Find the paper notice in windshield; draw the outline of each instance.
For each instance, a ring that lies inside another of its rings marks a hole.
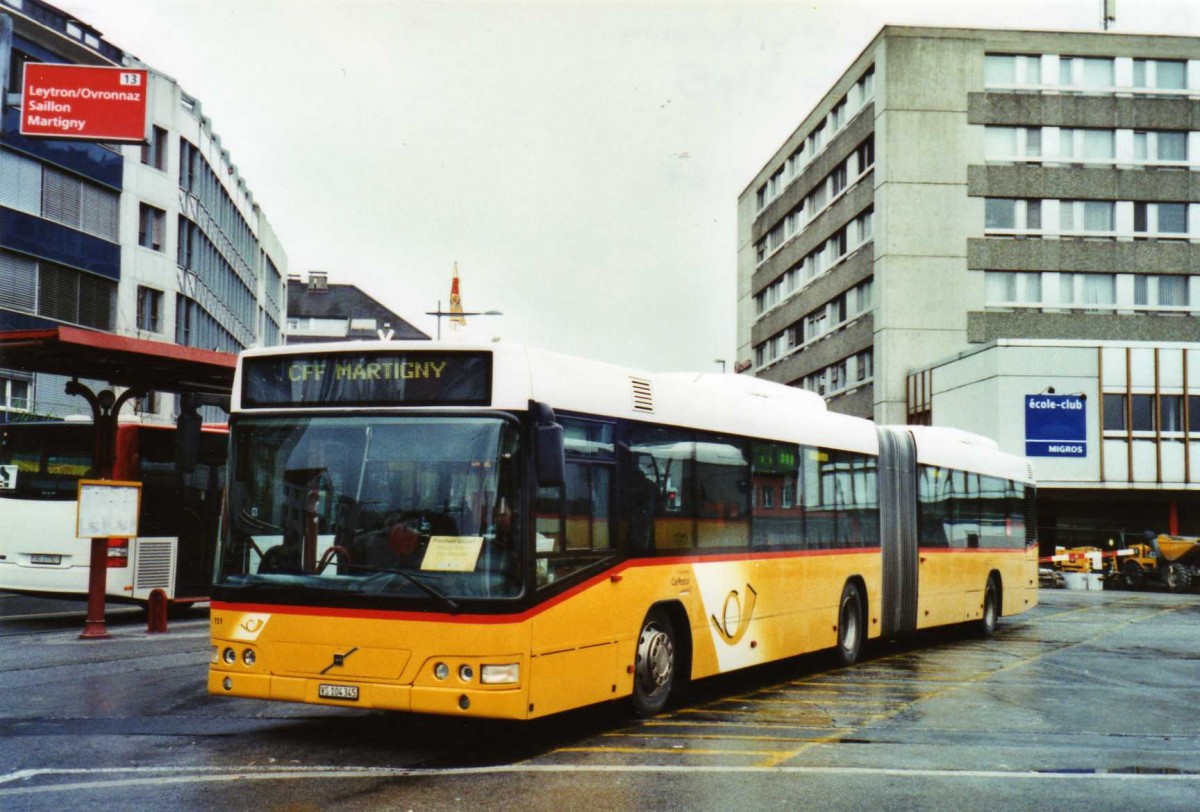
[[[458,537],[442,536],[432,536],[429,541],[420,568],[425,571],[460,572],[470,572],[474,571],[482,549],[483,536],[462,536]]]

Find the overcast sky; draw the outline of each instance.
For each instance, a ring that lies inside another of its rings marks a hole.
[[[849,0],[816,3],[748,2],[389,2],[373,0],[50,0],[101,31],[106,39],[175,79],[198,99],[287,251],[290,273],[325,270],[333,282],[355,284],[431,335],[436,322],[424,312],[447,306],[453,264],[458,263],[465,309],[503,311],[503,316],[474,318],[456,337],[532,344],[649,370],[718,370],[717,358],[735,364],[736,199],[764,163],[885,23],[1100,31],[1101,0]],[[1117,32],[1200,34],[1200,3],[1195,0],[1118,0]]]

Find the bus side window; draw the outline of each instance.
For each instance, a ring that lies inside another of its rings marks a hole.
[[[611,554],[615,546],[611,523],[611,491],[615,454],[612,423],[562,417],[566,458],[563,487],[540,488],[535,508],[536,528],[536,571],[538,586],[543,586],[570,575]]]
[[[803,489],[803,468],[799,467],[800,449],[796,444],[764,441],[753,441],[751,448],[752,457],[753,533],[753,545],[757,547],[801,549],[805,539]]]
[[[629,434],[629,446],[643,476],[656,478],[653,484],[656,491],[654,502],[652,537],[654,549],[659,552],[691,549],[695,543],[696,491],[696,444],[693,431],[647,424],[631,424]],[[631,489],[626,485],[627,494]]]

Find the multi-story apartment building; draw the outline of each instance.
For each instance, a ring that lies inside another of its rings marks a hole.
[[[25,62],[49,62],[145,68],[149,71],[148,139],[143,146],[30,138],[19,134],[19,109],[5,109],[0,140],[0,331],[69,324],[134,337],[231,352],[247,347],[282,343],[286,303],[287,255],[198,100],[184,91],[175,80],[123,52],[83,22],[39,0],[0,0],[0,12],[13,20],[8,93],[19,93]],[[5,369],[0,358],[0,413],[59,415],[81,412],[81,401],[64,394],[64,378]],[[150,396],[138,408],[167,417],[178,409],[174,396]]]
[[[993,437],[1007,450],[1029,455],[1042,484],[1043,542],[1106,541],[1121,530],[1161,529],[1200,533],[1200,133],[1200,40],[1183,37],[1054,32],[885,27],[759,172],[739,198],[738,329],[740,367],[759,376],[820,391],[832,409],[885,421],[957,426]],[[1072,418],[1050,429],[1042,414],[1052,402]]]

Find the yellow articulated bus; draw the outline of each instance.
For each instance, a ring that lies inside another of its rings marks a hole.
[[[210,693],[221,695],[453,715],[530,719],[612,699],[629,698],[637,714],[656,714],[689,681],[826,648],[851,665],[865,641],[945,624],[973,623],[990,635],[1000,616],[1029,610],[1038,600],[1034,485],[1027,461],[999,452],[993,442],[961,431],[885,426],[828,412],[817,395],[741,375],[643,373],[518,346],[393,342],[362,342],[251,350],[239,359],[231,414],[227,493],[212,591]]]

